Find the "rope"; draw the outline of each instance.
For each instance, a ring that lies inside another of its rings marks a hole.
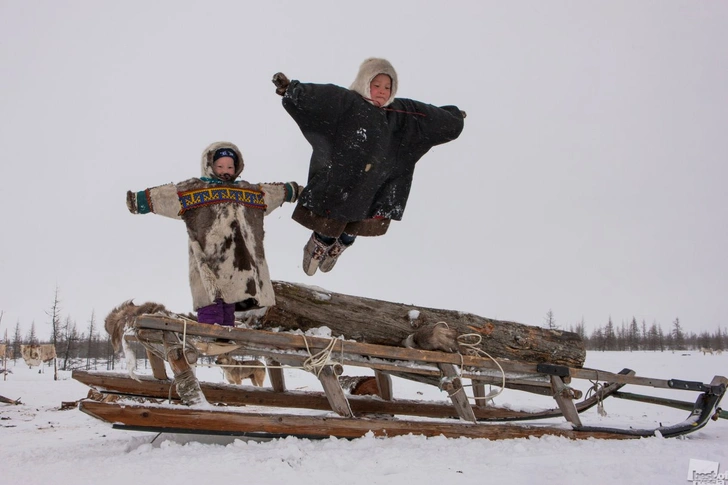
[[[604,408],[604,404],[602,395],[601,391],[603,390],[605,386],[599,383],[598,370],[596,372],[596,380],[589,379],[589,382],[593,385],[587,391],[586,396],[587,400],[593,391],[597,399],[597,413],[603,417],[608,416]]]
[[[327,365],[329,365],[331,355],[337,339],[330,339],[329,343],[326,348],[325,348],[316,354],[312,354],[305,336],[303,335],[304,342],[309,356],[304,362],[302,366],[303,369],[313,373],[318,377],[323,368]],[[343,344],[342,346],[342,362],[343,360]]]
[[[458,336],[457,339],[459,345],[466,348],[469,355],[474,355],[485,356],[495,363],[501,372],[501,388],[495,391],[491,389],[489,393],[482,397],[472,397],[476,400],[492,400],[503,392],[506,382],[505,372],[499,362],[489,354],[480,348],[480,344],[482,341],[482,335],[475,333],[463,334]],[[464,367],[464,362],[463,355],[459,352],[461,360],[461,367]],[[475,342],[466,342],[470,338],[475,338]],[[443,323],[447,326],[446,322],[439,322],[437,323]]]

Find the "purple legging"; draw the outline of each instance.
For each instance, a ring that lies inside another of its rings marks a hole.
[[[199,323],[214,324],[225,326],[234,326],[235,314],[234,316],[235,305],[226,303],[221,299],[217,299],[213,304],[202,307],[197,310],[198,320]]]

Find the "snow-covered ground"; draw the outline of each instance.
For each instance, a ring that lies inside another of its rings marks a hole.
[[[577,441],[554,437],[502,440],[452,439],[409,436],[382,439],[369,436],[353,440],[331,439],[315,441],[292,438],[256,442],[224,437],[189,435],[161,435],[112,429],[110,425],[94,419],[77,410],[59,410],[61,402],[85,398],[88,388],[70,378],[70,373],[62,372],[60,380],[54,382],[52,370],[46,368],[43,374],[19,361],[5,381],[0,378],[0,396],[22,400],[22,406],[0,404],[0,484],[90,484],[99,485],[159,483],[252,484],[428,484],[435,483],[458,484],[686,484],[690,459],[721,463],[721,473],[728,469],[728,419],[709,423],[705,428],[683,438],[667,439],[658,437],[621,441],[585,440]],[[714,375],[728,375],[728,354],[624,352],[589,352],[586,366],[616,372],[627,366],[639,375],[665,379],[672,378],[709,382]],[[688,412],[610,398],[605,403],[606,417],[599,416],[594,408],[581,415],[586,424],[651,427],[683,420]],[[552,399],[506,390],[495,403],[521,409],[553,407]],[[444,400],[445,396],[438,389],[394,379],[395,397]],[[316,378],[299,370],[286,370],[286,382],[290,389],[321,390]],[[628,385],[624,390],[693,401],[696,393],[656,390]],[[198,376],[207,381],[222,381],[222,373],[216,368],[198,368]]]

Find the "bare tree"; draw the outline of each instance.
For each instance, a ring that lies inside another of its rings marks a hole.
[[[630,351],[639,350],[640,334],[640,330],[635,317],[633,317],[629,327],[628,334],[628,347]]]
[[[51,318],[52,332],[51,341],[55,348],[57,347],[61,330],[60,304],[59,295],[59,289],[56,285],[54,296],[54,301],[50,312],[46,312]],[[58,380],[57,359],[54,359],[54,380]]]
[[[94,350],[93,345],[95,337],[95,312],[93,309],[90,319],[88,329],[88,336],[86,350],[87,350],[86,361],[86,369],[89,370],[90,368],[90,361],[92,354]]]
[[[679,318],[676,318],[673,324],[672,336],[673,338],[673,345],[672,350],[685,350],[685,339],[683,331],[680,324]]]
[[[20,324],[19,319],[16,323],[16,325],[12,345],[12,351],[13,361],[16,362],[17,358],[21,355],[20,350],[20,346],[22,342],[22,338],[20,328]]]
[[[617,349],[617,339],[615,331],[614,325],[610,316],[606,327],[604,331],[604,349],[612,351]]]
[[[649,329],[645,345],[647,350],[653,351],[658,350],[660,343],[660,336],[659,336],[657,324],[653,322]]]
[[[711,347],[715,350],[723,350],[725,344],[724,342],[725,336],[722,332],[719,326],[716,332],[711,339]]]
[[[75,321],[73,321],[68,315],[62,328],[64,337],[63,344],[64,349],[63,354],[63,370],[69,370],[72,359],[76,356],[79,337]]]
[[[556,324],[553,312],[550,308],[546,315],[545,320],[545,328],[551,329],[551,330],[559,328]]]
[[[36,345],[39,343],[36,332],[35,324],[34,320],[31,324],[31,327],[28,333],[28,335],[26,339],[26,343],[30,345]]]

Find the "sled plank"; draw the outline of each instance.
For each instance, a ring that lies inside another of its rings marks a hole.
[[[147,349],[146,351],[148,359],[150,363],[154,377],[161,380],[165,380],[168,378],[166,373],[165,364],[164,360],[149,350]]]
[[[490,359],[446,353],[351,342],[337,341],[334,347],[337,358],[345,365],[365,366],[385,372],[401,371],[403,364],[410,372],[439,377],[442,373],[434,364],[441,362],[483,368],[475,372],[463,371],[462,376],[468,378],[477,378],[487,383],[500,383],[502,379],[500,372]],[[231,353],[254,355],[279,360],[284,359],[287,365],[300,366],[303,361],[309,357],[306,351],[306,343],[301,336],[292,334],[282,334],[258,330],[240,329],[229,329],[224,331],[225,338],[235,340],[238,350]],[[547,377],[537,372],[535,365],[503,362],[502,366],[506,373],[521,377],[507,378],[507,382],[529,386],[544,386],[544,394],[550,393],[550,382]],[[171,327],[178,331],[183,328],[177,321],[154,316],[144,316],[137,320],[137,324],[141,329],[138,333],[138,340],[153,342],[159,338],[160,333],[147,327]],[[213,326],[187,323],[186,328],[188,335],[220,338],[222,333]],[[331,342],[326,339],[307,337],[311,352],[324,349]],[[490,370],[494,375],[485,375]],[[241,335],[231,335],[240,331]]]
[[[283,370],[280,366],[281,365],[279,361],[270,359],[268,361],[268,375],[271,385],[274,390],[278,392],[282,392],[286,390],[285,381]]]
[[[473,395],[476,399],[475,400],[475,407],[486,407],[487,403],[485,399],[484,399],[486,394],[485,390],[485,386],[483,382],[484,381],[472,380]]]
[[[232,340],[247,348],[251,348],[257,345],[270,349],[284,349],[305,351],[307,347],[314,353],[326,349],[330,343],[330,339],[280,332],[224,327],[187,322],[156,315],[143,315],[136,320],[135,327],[140,329],[167,330],[196,336]],[[489,358],[384,345],[370,344],[337,339],[331,351],[336,355],[349,354],[350,358],[355,355],[363,356],[360,362],[365,362],[367,358],[378,358],[399,361],[428,363],[432,364],[447,363],[460,366],[486,369],[500,373],[498,366]],[[623,375],[586,368],[565,367],[568,371],[570,377],[592,380],[670,389],[669,380]],[[500,360],[499,364],[506,373],[520,373],[532,375],[540,375],[536,364],[514,361]],[[463,372],[463,377],[482,379],[477,375],[470,375]],[[387,370],[382,362],[382,370]],[[356,365],[352,358],[352,365]]]
[[[193,371],[188,362],[188,354],[184,346],[179,343],[174,335],[169,332],[165,332],[164,339],[164,346],[166,358],[174,374],[175,388],[182,399],[188,404],[198,404],[207,402]]]
[[[194,409],[190,407],[171,408],[167,407],[110,404],[91,401],[81,401],[78,406],[80,410],[98,419],[114,424],[114,427],[136,428],[149,431],[192,432],[211,434],[239,435],[248,433],[267,434],[275,436],[295,436],[309,438],[327,438],[331,436],[350,439],[361,437],[370,432],[379,437],[390,437],[411,434],[432,437],[441,435],[449,438],[466,437],[473,438],[504,439],[534,437],[549,435],[561,436],[573,439],[595,438],[602,439],[631,439],[639,436],[625,435],[608,431],[594,430],[582,431],[560,427],[546,426],[530,426],[510,424],[478,424],[455,422],[413,421],[382,419],[360,419],[339,417],[252,413]]]
[[[476,418],[462,385],[462,381],[455,367],[451,364],[438,364],[445,377],[449,378],[452,388],[448,390],[450,398],[459,415],[463,420],[475,422]]]
[[[576,426],[582,426],[582,424],[577,410],[572,399],[568,395],[569,390],[566,387],[561,377],[557,376],[551,376],[554,393],[554,398],[556,401],[559,408],[564,416],[568,421]]]
[[[338,377],[332,368],[332,366],[326,366],[321,369],[318,377],[323,387],[332,410],[344,417],[353,417],[353,413],[350,407],[345,394],[338,381]]]
[[[375,371],[375,377],[380,397],[385,400],[389,401],[393,400],[392,381],[390,375],[380,371]]]

